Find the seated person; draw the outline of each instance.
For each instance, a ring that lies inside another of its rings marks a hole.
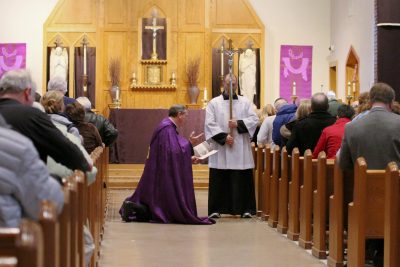
[[[118,132],[108,119],[101,115],[102,114],[97,114],[91,111],[91,104],[90,100],[86,97],[78,97],[76,100],[84,107],[85,111],[85,121],[94,124],[98,130],[102,140],[106,147],[110,146],[116,139],[118,136]]]
[[[89,164],[93,165],[93,162],[90,156],[85,149],[82,144],[82,140],[79,134],[79,138],[69,132],[69,125],[73,125],[64,115],[60,115],[64,109],[63,98],[62,94],[52,91],[54,92],[48,92],[43,96],[42,100],[43,106],[45,110],[50,117],[53,123],[62,133],[66,137],[79,148],[82,153]],[[47,160],[47,165],[50,173],[56,175],[60,177],[65,177],[71,175],[73,172],[73,170],[66,167],[61,164],[57,163],[49,156]],[[94,181],[95,177],[97,173],[97,168],[93,166],[92,170],[86,172],[88,183],[89,184]]]
[[[62,93],[63,97],[64,104],[65,106],[69,104],[74,103],[76,100],[73,98],[71,98],[64,95],[67,93],[67,82],[62,77],[56,76],[52,78],[51,78],[49,82],[47,87],[48,91],[57,91]]]
[[[30,140],[17,132],[10,129],[6,124],[3,118],[0,117],[0,194],[0,227],[18,227],[20,223],[21,218],[38,219],[41,201],[46,199],[54,202],[58,213],[62,210],[64,199],[63,191],[59,183],[49,175],[48,171],[45,164],[39,157],[38,153]]]
[[[77,102],[74,102],[66,107],[65,111],[70,120],[75,124],[83,138],[83,145],[89,154],[93,152],[96,147],[102,146],[102,141],[99,133],[96,127],[92,124],[84,121],[85,115],[85,111],[82,105]]]
[[[65,114],[63,114],[64,108],[64,102],[59,100],[63,100],[63,95],[58,91],[50,91],[45,94],[41,99],[41,103],[45,111],[49,116],[57,128],[66,128],[69,133],[73,134],[76,138],[82,139],[82,138],[76,126],[69,120]]]
[[[327,159],[335,158],[337,152],[340,148],[345,129],[345,125],[350,122],[355,113],[355,110],[351,106],[342,104],[337,111],[337,121],[332,125],[325,128],[322,132],[317,144],[314,149],[313,154],[314,159],[318,158],[318,154],[322,151],[325,151]]]

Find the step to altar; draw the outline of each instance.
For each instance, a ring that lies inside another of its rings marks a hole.
[[[144,164],[109,164],[108,173],[108,188],[128,189],[132,189],[136,188],[144,169]],[[209,175],[209,170],[208,165],[204,164],[193,165],[193,173],[194,185],[195,189],[208,189]]]

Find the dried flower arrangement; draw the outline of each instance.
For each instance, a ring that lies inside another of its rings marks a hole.
[[[111,58],[109,62],[109,68],[108,68],[112,86],[119,86],[120,82],[121,67],[121,63],[119,58]]]
[[[190,86],[188,87],[197,86],[199,76],[200,64],[200,57],[196,57],[198,58],[191,59],[188,61],[187,66],[186,72],[188,80],[188,84]]]

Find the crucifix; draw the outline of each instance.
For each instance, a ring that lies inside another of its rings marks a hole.
[[[88,97],[86,96],[88,95],[87,88],[88,83],[87,66],[87,46],[89,43],[87,39],[87,36],[85,35],[81,43],[83,46],[83,90],[84,96]]]
[[[152,52],[151,59],[153,60],[157,60],[158,58],[158,56],[156,50],[156,44],[157,30],[161,30],[164,29],[164,26],[161,26],[157,25],[157,11],[155,8],[152,12],[152,26],[145,26],[145,29],[148,30],[152,30],[153,32]]]
[[[229,73],[230,81],[229,99],[229,103],[230,119],[233,119],[233,87],[232,83],[233,71],[233,58],[234,54],[237,54],[242,52],[242,49],[236,49],[238,50],[233,49],[232,42],[232,41],[230,38],[228,42],[229,44],[228,49],[224,49],[223,45],[221,48],[221,51],[226,55],[228,56]]]

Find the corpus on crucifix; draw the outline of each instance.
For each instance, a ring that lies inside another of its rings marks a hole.
[[[157,47],[156,49],[157,42],[156,37],[157,39],[157,31],[159,30],[163,30],[165,26],[157,25],[157,10],[155,9],[153,9],[152,14],[152,25],[150,26],[145,26],[146,31],[147,30],[151,30],[153,32],[152,35],[152,50],[151,59],[154,60],[158,60]]]

